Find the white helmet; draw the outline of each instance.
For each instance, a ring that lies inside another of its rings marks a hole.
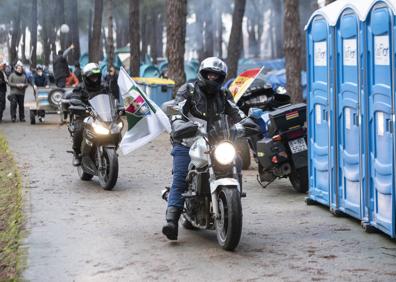
[[[223,83],[227,74],[227,64],[220,59],[216,57],[208,57],[201,62],[198,73],[197,78],[198,76],[198,84],[202,90],[209,94],[214,94],[220,90]],[[208,80],[208,73],[214,73],[218,75],[218,78],[215,80]]]

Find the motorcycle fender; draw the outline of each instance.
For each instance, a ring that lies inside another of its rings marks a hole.
[[[294,165],[295,168],[297,169],[305,167],[307,167],[307,151],[302,151],[304,152],[295,153],[297,154],[292,154],[292,158]]]
[[[233,178],[223,178],[211,182],[210,185],[211,194],[215,193],[220,186],[235,186],[240,192],[240,186],[239,181]]]

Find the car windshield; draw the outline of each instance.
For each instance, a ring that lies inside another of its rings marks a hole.
[[[90,104],[98,115],[101,120],[105,122],[111,122],[113,119],[115,111],[115,107],[110,95],[106,94],[100,94],[95,96],[91,99],[89,101]]]

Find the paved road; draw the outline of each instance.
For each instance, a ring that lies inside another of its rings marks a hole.
[[[350,218],[335,218],[323,206],[305,206],[304,195],[293,193],[288,181],[279,181],[264,190],[255,181],[255,168],[245,172],[244,184],[248,197],[243,200],[244,222],[242,240],[234,253],[224,251],[217,246],[215,233],[211,231],[189,231],[181,229],[178,243],[170,243],[160,234],[164,218],[165,204],[160,197],[160,189],[169,184],[171,163],[169,139],[165,134],[135,153],[120,157],[120,176],[114,191],[108,192],[101,189],[95,179],[91,182],[81,182],[71,164],[71,155],[65,152],[70,148],[70,140],[65,126],[58,126],[58,116],[48,117],[46,124],[32,126],[27,123],[10,124],[7,111],[5,121],[0,126],[0,131],[6,136],[24,175],[28,235],[24,243],[27,248],[27,268],[23,275],[27,281],[142,281],[153,280],[198,281],[396,281],[396,242],[381,234],[367,234],[363,232],[358,222]]]

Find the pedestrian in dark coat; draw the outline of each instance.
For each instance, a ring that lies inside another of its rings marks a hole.
[[[66,58],[68,54],[74,47],[73,43],[69,48],[64,51],[60,50],[58,51],[58,55],[54,58],[53,67],[54,76],[57,87],[64,88],[66,85],[66,79],[69,75],[70,72],[69,69],[68,63]]]
[[[19,118],[21,122],[25,122],[24,107],[24,98],[26,89],[28,86],[28,81],[24,72],[22,63],[18,62],[15,66],[15,70],[8,79],[8,83],[10,87],[10,95],[7,97],[10,101],[11,105],[10,109],[12,122],[16,122],[16,114],[17,106],[19,109]]]
[[[7,77],[5,71],[5,63],[0,63],[0,124],[2,121],[3,113],[5,109],[6,105],[6,101],[7,83]]]

